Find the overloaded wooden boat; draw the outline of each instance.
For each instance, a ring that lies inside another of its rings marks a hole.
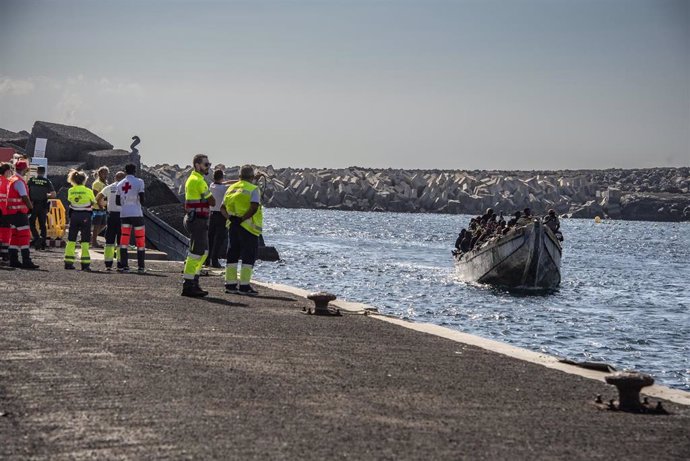
[[[557,288],[561,281],[560,268],[562,247],[556,235],[537,218],[532,223],[513,230],[497,239],[492,240],[466,253],[454,256],[457,273],[463,280],[520,290],[549,290]]]

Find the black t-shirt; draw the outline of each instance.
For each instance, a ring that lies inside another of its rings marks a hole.
[[[49,179],[42,177],[31,177],[27,183],[29,187],[29,196],[32,201],[44,201],[48,200],[47,194],[54,191],[54,187]]]

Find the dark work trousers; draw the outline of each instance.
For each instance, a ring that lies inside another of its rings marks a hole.
[[[120,237],[121,231],[120,212],[108,212],[106,234],[106,245],[115,245],[119,246]]]
[[[89,243],[91,238],[91,219],[92,211],[72,211],[70,217],[70,221],[68,233],[68,241],[75,242],[77,241],[77,235],[81,232],[81,243]]]
[[[196,217],[190,222],[186,218],[183,223],[185,228],[190,234],[190,243],[189,252],[198,256],[202,256],[208,252],[209,244],[209,219]]]
[[[50,203],[46,200],[37,201],[39,200],[33,202],[33,208],[30,217],[30,228],[33,240],[37,240],[39,237],[39,232],[36,228],[36,220],[39,220],[37,225],[40,230],[40,237],[44,244],[47,237],[47,215],[50,209]]]
[[[245,229],[236,221],[231,224],[228,232],[229,244],[227,254],[227,264],[235,264],[240,260],[247,265],[254,265],[258,250],[258,244],[259,238]]]
[[[218,211],[213,211],[210,218],[208,234],[209,238],[209,255],[208,259],[212,265],[218,265],[218,259],[225,256],[227,251],[227,234],[225,226],[226,224],[226,218]]]

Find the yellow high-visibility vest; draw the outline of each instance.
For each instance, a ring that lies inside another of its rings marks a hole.
[[[243,216],[249,209],[251,205],[251,196],[253,191],[257,189],[257,186],[247,181],[241,180],[236,183],[229,186],[225,194],[223,202],[225,208],[229,215],[239,217]],[[259,236],[262,232],[263,218],[262,207],[259,203],[259,208],[251,218],[243,221],[240,225],[254,235]]]

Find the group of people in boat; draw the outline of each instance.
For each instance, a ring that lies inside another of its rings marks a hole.
[[[510,219],[506,220],[502,212],[497,216],[492,208],[488,208],[482,216],[478,216],[471,218],[468,229],[462,228],[455,243],[454,255],[461,255],[481,246],[489,241],[498,239],[516,229],[524,226],[540,218],[533,215],[530,208],[526,208],[522,211],[516,211]],[[559,240],[563,240],[560,231],[560,223],[555,210],[549,209],[546,215],[541,219],[545,226],[549,228]]]

